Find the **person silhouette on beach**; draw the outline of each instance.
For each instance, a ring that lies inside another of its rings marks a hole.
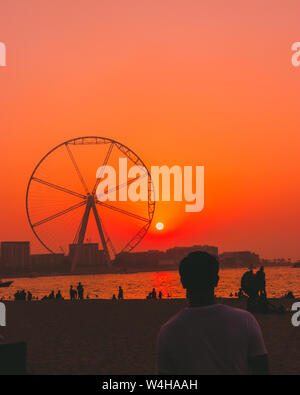
[[[29,290],[27,293],[27,299],[28,301],[32,301],[32,294]]]
[[[63,298],[60,290],[59,289],[56,295],[56,300],[62,300]]]
[[[238,298],[241,299],[247,296],[244,295],[244,293],[242,289],[243,288],[240,288],[238,293],[237,294]]]
[[[189,306],[177,314],[161,327],[158,338],[157,364],[158,374],[181,375],[226,375],[261,374],[269,374],[267,351],[264,342],[261,330],[254,316],[250,312],[215,303],[214,290],[219,281],[219,263],[217,258],[205,252],[198,251],[190,254],[180,262],[179,271],[182,285],[186,292]]]
[[[155,288],[153,288],[151,294],[151,299],[156,299],[157,298],[157,294]]]
[[[23,290],[19,292],[19,300],[21,300],[25,301],[26,299],[26,293],[24,289]]]
[[[76,299],[76,292],[73,287],[73,285],[71,285],[70,288],[69,292],[70,296],[71,301],[72,300]]]
[[[245,272],[241,280],[241,287],[243,291],[247,296],[248,294],[247,306],[247,310],[251,312],[253,312],[257,303],[258,297],[258,284],[256,276],[254,274],[252,269],[249,269],[249,271]]]
[[[266,296],[266,284],[264,268],[262,265],[258,271],[257,271],[255,276],[256,278],[257,288],[259,296],[263,296],[262,295]]]
[[[54,300],[55,299],[55,295],[53,289],[49,295],[48,299],[50,300]]]
[[[84,289],[81,283],[82,282],[79,282],[77,288],[78,298],[81,300],[85,299],[84,298]]]
[[[254,287],[255,277],[252,269],[249,269],[248,271],[244,273],[241,279],[241,287],[244,292],[250,297],[254,292]]]
[[[295,298],[295,297],[292,291],[291,291],[287,292],[287,293],[284,297],[284,298],[289,299],[290,299],[294,300]]]
[[[123,300],[124,296],[123,290],[121,286],[119,286],[118,296],[118,300]]]

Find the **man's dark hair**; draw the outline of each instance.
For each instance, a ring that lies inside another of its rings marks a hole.
[[[186,256],[180,263],[179,268],[179,272],[181,280],[183,287],[189,291],[199,292],[208,290],[216,287],[219,279],[218,273],[219,271],[219,263],[216,257],[208,253],[200,251],[195,251]]]

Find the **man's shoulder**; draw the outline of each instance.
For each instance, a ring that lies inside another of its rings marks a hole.
[[[214,313],[224,317],[225,318],[234,320],[249,321],[255,320],[254,316],[247,311],[242,309],[233,307],[223,304],[216,304],[214,307]],[[182,310],[172,317],[165,323],[161,327],[161,332],[165,332],[173,328],[181,325],[186,319],[188,315],[192,312],[195,314],[203,310],[200,308],[187,308]]]
[[[219,304],[220,307],[221,305],[224,310],[225,311],[229,313],[236,314],[246,315],[250,315],[251,314],[247,311],[243,309],[226,305],[227,304]]]
[[[239,308],[229,306],[224,304],[221,304],[219,305],[223,307],[223,313],[227,315],[227,316],[231,316],[238,319],[250,320],[254,319],[254,317],[251,313],[246,310]]]
[[[181,324],[179,323],[182,321],[185,310],[186,309],[183,309],[173,316],[166,322],[162,325],[160,329],[160,333],[163,333]]]

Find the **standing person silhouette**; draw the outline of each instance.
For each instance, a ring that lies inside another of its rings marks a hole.
[[[189,306],[172,318],[162,326],[158,338],[158,358],[157,362],[159,374],[187,375],[192,374],[197,375],[201,374],[220,375],[269,374],[267,352],[259,325],[250,312],[215,303],[214,289],[218,284],[219,263],[215,257],[207,253],[198,251],[190,254],[181,261],[179,268],[182,286],[186,289]]]
[[[153,288],[151,293],[151,297],[152,299],[156,299],[157,298],[157,294],[155,288]]]
[[[70,300],[74,300],[76,297],[75,293],[77,292],[73,289],[73,285],[71,285],[69,291],[70,296]]]
[[[266,296],[266,284],[264,268],[262,265],[259,270],[256,273],[255,278],[256,276],[257,285],[259,296]]]
[[[255,275],[254,274],[252,269],[250,269],[242,276],[241,283],[241,287],[247,296],[248,294],[247,306],[247,310],[251,312],[253,312],[255,309],[257,303],[258,297],[258,285],[257,276]]]
[[[123,290],[121,286],[119,286],[118,296],[118,300],[123,300],[124,296]]]
[[[78,298],[81,300],[85,299],[84,298],[84,289],[81,283],[82,282],[79,282],[77,288]]]

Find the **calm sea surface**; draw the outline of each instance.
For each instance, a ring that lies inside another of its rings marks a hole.
[[[53,290],[56,292],[59,288],[62,294],[65,298],[69,298],[69,288],[71,284],[76,286],[80,280],[85,290],[85,295],[94,298],[108,299],[112,297],[113,293],[117,294],[119,284],[124,290],[124,297],[131,299],[144,299],[154,286],[158,293],[160,289],[163,293],[163,297],[167,297],[168,293],[172,298],[185,298],[185,293],[180,284],[179,276],[176,271],[166,271],[164,272],[148,272],[129,274],[109,274],[70,276],[62,276],[27,278],[21,278],[11,279],[15,282],[8,288],[0,288],[0,298],[4,297],[5,299],[12,298],[15,292],[23,289],[32,291],[34,297],[38,296],[40,298]],[[268,297],[280,297],[289,290],[293,291],[295,296],[300,297],[300,268],[281,267],[277,268],[265,268],[266,276]],[[230,293],[234,293],[239,290],[241,276],[245,271],[245,269],[225,269],[220,272],[220,282],[216,292],[216,296],[225,297],[229,297]]]

